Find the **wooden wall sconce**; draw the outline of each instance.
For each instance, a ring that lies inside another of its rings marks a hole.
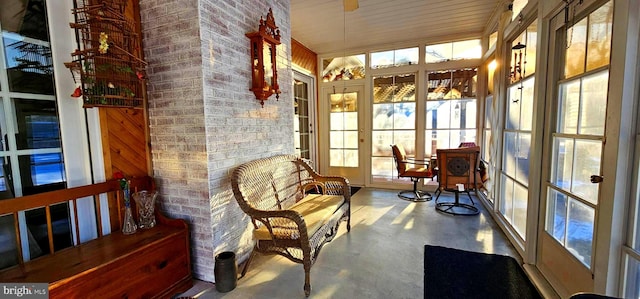
[[[250,89],[261,103],[262,107],[264,106],[264,101],[268,99],[272,94],[276,94],[276,99],[279,99],[280,90],[277,80],[276,51],[276,46],[280,44],[280,31],[276,25],[271,8],[270,8],[265,21],[261,16],[259,28],[259,31],[245,34],[250,38],[252,73],[252,88]]]

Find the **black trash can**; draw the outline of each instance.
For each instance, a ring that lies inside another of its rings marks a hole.
[[[216,290],[220,292],[228,292],[234,289],[237,285],[237,271],[236,256],[234,252],[226,251],[219,254],[215,256],[215,265],[214,269],[215,281]]]

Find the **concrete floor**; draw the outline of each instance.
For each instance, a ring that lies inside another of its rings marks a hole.
[[[341,224],[338,236],[331,242],[324,246],[316,262],[311,269],[311,298],[423,298],[423,277],[424,245],[436,245],[478,252],[493,253],[517,257],[515,250],[474,195],[475,205],[482,210],[478,216],[453,216],[436,212],[434,201],[414,203],[397,198],[397,190],[388,190],[363,188],[352,197],[352,230],[347,234],[345,223]],[[191,290],[178,296],[206,299],[223,298],[304,298],[304,271],[301,264],[296,264],[280,256],[266,256],[258,254],[252,263],[247,275],[238,281],[237,288],[227,293],[216,292],[214,284],[197,281]],[[438,201],[453,201],[453,195],[444,192]],[[461,195],[461,202],[469,202],[467,195]]]

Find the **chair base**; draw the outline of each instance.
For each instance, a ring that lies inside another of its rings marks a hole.
[[[466,204],[464,203],[460,203],[459,196],[460,192],[456,190],[448,190],[454,192],[455,196],[455,202],[443,202],[439,203],[437,201],[442,192],[439,188],[439,193],[436,199],[436,207],[435,207],[437,211],[453,215],[471,216],[478,215],[480,211],[477,207],[475,207],[472,199],[468,190],[466,191],[473,205]]]
[[[437,211],[453,215],[472,216],[479,214],[479,209],[474,206],[468,204],[452,202],[443,202],[441,203],[437,203],[435,207]]]
[[[415,191],[411,190],[405,190],[398,193],[398,197],[405,200],[416,202],[423,202],[432,200],[432,197],[430,193],[424,191],[418,190]]]

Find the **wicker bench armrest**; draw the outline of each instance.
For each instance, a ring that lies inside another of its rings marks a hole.
[[[319,182],[325,185],[326,189],[324,194],[333,195],[343,195],[347,201],[350,201],[350,185],[348,179],[340,176],[334,176],[314,175],[313,177],[315,181]]]
[[[291,210],[274,210],[270,211],[262,210],[253,210],[250,214],[251,217],[257,221],[261,222],[267,229],[272,239],[299,239],[308,240],[308,232],[306,224],[303,217],[298,212]]]

